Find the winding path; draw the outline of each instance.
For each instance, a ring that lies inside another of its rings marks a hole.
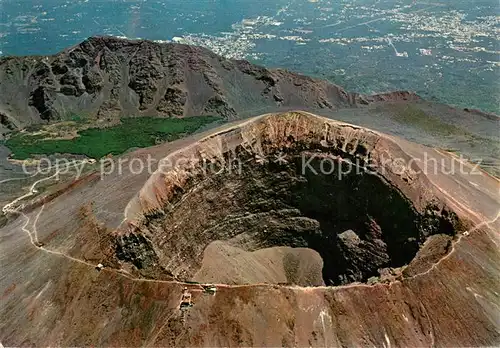
[[[45,248],[38,240],[36,225],[44,209],[45,205],[42,206],[33,221],[31,231],[28,227],[31,220],[23,211],[24,206],[15,207],[18,202],[34,195],[37,193],[36,188],[38,184],[58,176],[62,170],[67,170],[69,167],[78,165],[84,162],[93,163],[90,159],[82,161],[76,161],[56,170],[53,175],[40,179],[33,183],[27,193],[17,198],[3,207],[1,211],[5,214],[19,214],[25,219],[25,223],[21,228],[28,236],[32,245],[39,250],[55,256],[62,257],[89,267],[95,268],[98,265],[79,259],[75,258],[65,253]],[[435,263],[427,270],[421,273],[405,278],[406,279],[413,279],[430,273],[444,260],[450,257],[455,250],[456,244],[460,242],[462,238],[469,236],[470,233],[496,222],[500,217],[500,210],[492,220],[481,222],[471,229],[461,234],[453,244],[450,252]],[[134,277],[132,274],[122,269],[103,268],[103,271],[112,272],[120,275],[132,281],[171,284],[175,284],[192,287],[195,284],[172,280],[160,280]],[[307,291],[313,289],[349,288],[360,287],[372,287],[378,284],[371,285],[360,283],[348,284],[350,285],[333,286],[303,287],[292,285],[279,285],[282,287],[297,290]],[[274,286],[273,284],[263,283],[258,283],[254,284],[243,284],[239,285],[219,284],[210,284],[220,288],[233,288]],[[401,281],[396,280],[381,285],[390,286]],[[196,284],[202,289],[201,284]]]

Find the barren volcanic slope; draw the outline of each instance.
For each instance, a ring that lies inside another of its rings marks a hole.
[[[24,214],[1,229],[2,290],[1,337],[3,345],[216,346],[472,346],[500,344],[498,277],[500,273],[498,180],[464,162],[461,170],[449,170],[457,159],[443,152],[371,130],[301,112],[264,115],[216,130],[125,155],[130,160],[150,155],[162,161],[153,175],[114,171],[100,179],[98,173],[90,173],[57,196],[41,197],[25,209]],[[94,268],[99,262],[106,266],[100,271]]]
[[[117,124],[121,118],[142,116],[171,117],[214,115],[230,120],[271,112],[280,112],[300,109],[376,129],[414,141],[455,151],[473,160],[482,159],[482,166],[500,176],[498,152],[500,153],[498,129],[500,122],[498,116],[467,109],[462,110],[422,100],[412,92],[395,92],[370,96],[349,93],[337,85],[279,69],[267,69],[245,61],[225,59],[204,48],[177,44],[163,44],[142,40],[129,40],[110,37],[92,37],[77,45],[52,56],[12,57],[0,57],[0,141],[14,131],[24,129],[27,125],[79,119],[98,127]],[[0,178],[5,167],[0,158]]]
[[[110,37],[93,37],[54,56],[40,57],[14,57],[0,58],[0,132],[24,127],[29,124],[64,119],[73,113],[89,117],[93,116],[102,122],[110,122],[120,116],[178,116],[219,115],[229,119],[272,111],[282,108],[332,109],[368,104],[372,101],[389,98],[412,100],[419,99],[410,93],[366,97],[346,92],[339,86],[282,70],[269,70],[242,60],[231,60],[223,58],[204,48],[177,44],[161,44],[143,40],[134,41]]]

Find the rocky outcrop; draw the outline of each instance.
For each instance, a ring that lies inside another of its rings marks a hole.
[[[184,108],[186,104],[187,98],[187,93],[178,87],[169,87],[166,91],[164,97],[160,99],[157,108],[158,111],[166,114],[170,116],[179,117],[184,116]]]
[[[224,117],[227,119],[233,119],[237,116],[236,112],[223,97],[217,95],[210,98],[207,102],[203,110],[203,113],[214,115],[219,115]]]
[[[53,56],[41,57],[13,57],[0,59],[0,108],[20,126],[37,122],[58,120],[71,113],[107,119],[116,119],[122,116],[141,116],[177,117],[215,114],[230,119],[254,113],[270,112],[285,108],[318,109],[333,110],[337,108],[356,107],[375,102],[416,99],[416,95],[405,92],[369,97],[348,93],[340,87],[330,83],[282,70],[271,70],[243,61],[227,60],[203,48],[171,43],[161,44],[149,41],[135,41],[109,37],[92,37],[81,43]]]
[[[4,127],[9,130],[13,130],[15,129],[15,125],[11,119],[6,115],[0,112],[0,125]]]

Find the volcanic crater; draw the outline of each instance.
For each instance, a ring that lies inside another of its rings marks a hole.
[[[116,254],[131,271],[150,278],[206,283],[231,284],[258,284],[265,283],[304,286],[346,285],[350,283],[388,281],[424,272],[448,252],[455,235],[464,229],[465,223],[433,192],[434,188],[411,159],[388,137],[366,129],[301,112],[290,112],[282,114],[269,114],[225,129],[166,157],[138,194],[129,204],[126,211],[127,218],[117,232]]]

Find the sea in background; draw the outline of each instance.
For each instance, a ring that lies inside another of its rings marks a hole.
[[[38,0],[0,0],[0,55],[51,55],[94,35],[108,35],[164,41],[173,41],[204,46],[229,58],[244,59],[269,67],[279,67],[329,80],[350,90],[362,93],[375,93],[396,90],[413,90],[425,98],[461,107],[476,108],[500,114],[500,6],[498,0],[440,0],[436,1],[400,0],[193,0],[182,1],[162,0]]]

